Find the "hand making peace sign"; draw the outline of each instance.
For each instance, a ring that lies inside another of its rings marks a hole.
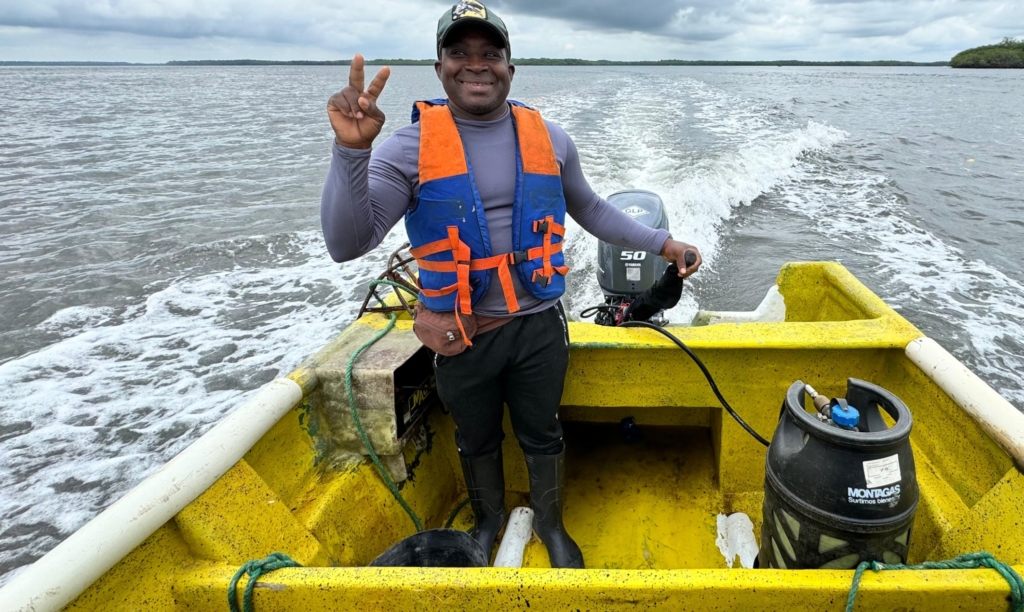
[[[348,148],[367,149],[371,148],[373,141],[380,132],[385,121],[385,116],[376,103],[390,75],[390,69],[386,66],[380,69],[364,92],[364,57],[357,53],[351,62],[348,86],[331,96],[327,104],[327,113],[338,144]]]

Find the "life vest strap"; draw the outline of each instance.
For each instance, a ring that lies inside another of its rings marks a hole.
[[[442,297],[457,291],[458,287],[457,283],[438,289],[434,289],[420,288],[420,290],[426,297]]]
[[[534,247],[528,250],[511,252],[490,257],[470,260],[470,271],[480,271],[499,268],[503,265],[508,266],[515,265],[527,260],[543,258],[544,247]],[[452,273],[457,271],[457,263],[453,261],[433,261],[422,259],[416,259],[420,269],[435,272],[445,272]],[[562,251],[562,242],[550,245],[550,254],[554,254]],[[450,250],[450,240],[444,239],[448,250]]]
[[[410,254],[417,259],[422,259],[428,256],[451,250],[452,245],[450,237],[429,243],[419,247],[410,249]]]
[[[497,269],[498,276],[509,313],[515,313],[520,309],[510,271],[509,266],[516,263],[517,254],[524,253],[520,251],[470,260],[470,267],[471,271],[479,271]]]
[[[556,235],[564,238],[565,230],[564,226],[555,222],[552,214],[533,222],[533,231],[544,235],[542,246],[531,249],[531,259],[541,258],[542,262],[542,269],[534,271],[532,281],[540,283],[542,288],[546,288],[550,281],[553,274],[557,273],[565,276],[568,272],[568,266],[552,266],[550,257],[562,250],[562,241],[552,244],[552,236]],[[539,248],[538,256],[532,256],[533,252]]]
[[[456,292],[456,310],[464,314],[472,314],[472,288],[469,282],[469,273],[496,269],[509,313],[515,313],[520,309],[509,267],[530,260],[540,259],[542,267],[534,271],[531,280],[546,288],[554,274],[568,275],[568,266],[553,266],[550,258],[563,250],[563,242],[552,243],[552,236],[564,237],[566,227],[555,222],[553,214],[533,222],[533,231],[543,234],[543,245],[526,250],[473,259],[469,245],[460,240],[458,226],[448,226],[448,238],[435,241],[410,250],[421,270],[456,274],[456,283],[437,290],[422,289],[425,297],[441,297]],[[425,257],[446,252],[452,253],[452,259],[447,261],[429,261]]]
[[[421,289],[425,297],[442,297],[456,292],[456,311],[465,314],[472,314],[472,288],[469,282],[469,272],[497,269],[504,296],[509,313],[514,313],[520,310],[509,268],[510,264],[518,263],[530,256],[529,252],[520,251],[483,258],[472,259],[470,248],[458,238],[458,226],[448,226],[448,238],[436,241],[411,250],[411,254],[415,257],[419,268],[426,271],[456,273],[456,280],[454,284],[435,290]],[[447,252],[452,252],[452,261],[435,261],[425,260],[427,256]],[[459,320],[460,331],[463,326]]]
[[[511,314],[519,311],[520,307],[515,293],[515,289],[509,268],[508,259],[502,256],[502,262],[498,267],[498,274],[502,289],[509,313]]]
[[[527,259],[541,259],[544,255],[544,249],[543,245],[538,247],[533,247],[527,251]],[[549,245],[549,254],[552,255],[562,251],[562,242]]]
[[[543,288],[547,287],[551,280],[551,275],[544,275],[540,269],[534,271],[532,278],[533,282],[537,282]],[[552,271],[561,275],[564,276],[568,274],[569,270],[568,266],[552,266]]]
[[[548,234],[548,233],[562,237],[564,237],[565,232],[565,228],[564,226],[554,222],[553,216],[549,215],[543,219],[533,221],[533,231],[539,233]]]

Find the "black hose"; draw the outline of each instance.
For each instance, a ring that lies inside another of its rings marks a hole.
[[[619,306],[605,304],[603,305],[597,305],[589,307],[582,311],[581,311],[579,316],[582,318],[588,318],[601,311],[613,313],[619,310]]]
[[[621,323],[618,327],[643,327],[655,330],[669,338],[694,361],[703,373],[715,395],[730,415],[752,436],[763,445],[769,446],[769,442],[749,426],[732,408],[721,394],[712,376],[706,367],[693,351],[674,335],[661,327],[642,321],[629,321]]]
[[[470,498],[468,497],[458,504],[450,514],[444,526],[445,529],[450,529],[452,526],[460,511],[470,502]]]

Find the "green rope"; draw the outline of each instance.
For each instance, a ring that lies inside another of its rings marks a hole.
[[[257,581],[263,574],[286,567],[302,567],[299,563],[280,552],[275,552],[262,560],[251,560],[242,565],[234,575],[228,586],[228,600],[230,611],[235,612],[253,612],[253,590]],[[349,360],[346,369],[346,384],[349,404],[354,423],[362,441],[378,471],[391,492],[413,521],[418,531],[423,531],[423,523],[404,499],[375,452],[358,415],[353,389],[352,372],[358,357],[368,348],[390,331],[395,325],[398,316],[390,312],[390,319],[386,327],[357,349]],[[237,595],[238,582],[247,573],[249,578],[243,593],[243,602],[241,611],[238,606]],[[409,289],[400,284],[387,280],[379,279],[370,282],[370,288],[380,285],[386,285],[412,293]],[[383,305],[383,301],[373,292],[374,297]]]
[[[467,498],[457,505],[453,511],[450,514],[445,524],[444,528],[447,529],[451,528],[460,511],[470,502],[470,498]]]
[[[357,411],[353,388],[352,374],[354,366],[359,356],[367,349],[390,331],[394,326],[397,320],[395,313],[390,313],[390,319],[387,325],[372,338],[355,350],[346,367],[345,378],[348,400],[352,417],[358,433],[372,461],[386,485],[399,504],[407,513],[415,525],[417,532],[424,531],[423,523],[418,516],[405,500],[376,453],[362,424]],[[370,282],[370,288],[380,285],[387,285],[409,292],[409,289],[398,283],[392,281],[379,279]],[[374,297],[383,305],[383,301],[374,293]]]
[[[240,612],[237,597],[237,591],[238,583],[244,574],[248,574],[249,578],[244,590],[242,612],[253,612],[253,590],[258,579],[264,574],[278,569],[290,567],[301,567],[301,565],[284,554],[279,552],[274,552],[264,559],[256,560],[251,560],[243,564],[234,575],[228,586],[228,604],[231,612]]]
[[[1011,605],[1010,612],[1024,612],[1024,582],[1011,566],[996,559],[990,553],[982,551],[960,555],[952,560],[925,562],[917,565],[887,564],[874,561],[860,563],[856,569],[847,602],[846,612],[853,612],[856,597],[859,589],[861,577],[866,569],[870,568],[876,572],[883,570],[927,570],[950,569],[973,569],[983,567],[994,569],[1010,584]]]

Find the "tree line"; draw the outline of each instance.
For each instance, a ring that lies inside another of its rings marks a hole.
[[[1006,37],[999,43],[992,45],[982,46],[966,50],[958,54],[951,59],[950,64],[953,68],[1024,68],[1024,38],[1020,39]]]

